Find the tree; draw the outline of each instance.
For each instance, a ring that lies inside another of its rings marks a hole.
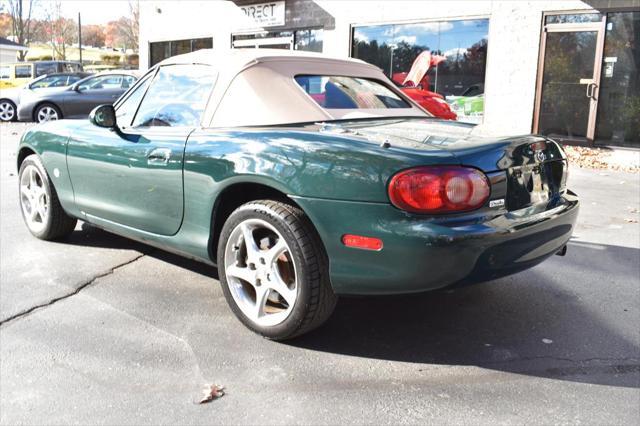
[[[8,0],[9,12],[12,24],[12,32],[16,42],[24,46],[25,46],[30,42],[31,26],[31,18],[35,0],[30,0],[26,1],[20,0]],[[26,51],[18,51],[18,58],[21,62],[26,58]],[[26,3],[28,7],[25,9],[24,4]]]
[[[53,3],[51,8],[47,11],[46,18],[49,41],[54,51],[56,58],[62,60],[66,60],[66,47],[70,44],[77,40],[77,26],[75,21],[62,16],[62,5],[60,1]]]
[[[12,33],[12,19],[10,14],[6,13],[0,13],[0,37],[5,37],[5,38],[11,35]]]
[[[138,51],[139,27],[139,4],[138,0],[133,1],[129,1],[129,16],[120,18],[117,22],[118,22],[119,33],[124,49],[131,49],[135,51]]]
[[[95,47],[101,47],[105,45],[105,36],[103,27],[99,25],[82,25],[82,37],[83,45],[87,45]]]
[[[125,49],[138,50],[139,27],[139,6],[138,1],[129,1],[129,16],[119,18],[118,20],[107,23],[104,30],[105,40],[105,45],[112,47],[119,47]]]

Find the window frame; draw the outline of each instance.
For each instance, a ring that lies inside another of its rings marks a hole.
[[[160,66],[157,65],[153,67],[130,88],[125,93],[114,105],[114,110],[117,111],[132,95],[135,90],[149,78],[151,81],[145,90],[135,109],[131,122],[124,126],[117,124],[122,130],[127,129],[127,131],[135,133],[152,132],[183,131],[186,129],[200,128],[204,127],[204,123],[211,105],[212,96],[217,84],[219,73],[212,65],[203,63],[193,63],[191,64],[168,64]],[[195,65],[209,67],[212,71],[211,75],[212,79],[211,88],[205,102],[199,122],[197,126],[145,126],[135,127],[132,125],[139,112],[141,104],[145,99],[149,89],[158,75],[161,68],[175,66],[181,66],[190,67]]]
[[[155,66],[149,70],[149,71],[136,81],[136,83],[127,90],[117,101],[114,105],[114,110],[117,116],[118,109],[129,99],[137,88],[141,85],[148,79],[154,79],[160,67]],[[116,123],[121,129],[134,129],[131,125],[134,119],[138,112],[140,106],[150,86],[150,84],[144,91],[141,98],[136,107],[130,123],[124,125]]]

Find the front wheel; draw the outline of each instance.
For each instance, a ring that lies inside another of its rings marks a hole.
[[[41,123],[45,122],[58,120],[62,118],[62,114],[59,108],[52,104],[42,104],[42,105],[38,106],[34,114],[36,122]]]
[[[19,193],[22,216],[30,232],[39,239],[51,240],[65,236],[74,230],[77,220],[68,216],[60,204],[54,187],[42,163],[37,155],[33,154],[25,158],[20,167],[19,174]]]
[[[326,254],[313,226],[301,210],[289,204],[270,200],[261,200],[244,204],[233,212],[224,224],[219,242],[217,258],[220,278],[225,297],[235,315],[251,330],[273,340],[285,340],[305,333],[319,326],[326,321],[333,311],[337,300],[329,281]]]

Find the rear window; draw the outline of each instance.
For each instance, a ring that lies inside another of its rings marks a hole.
[[[294,78],[299,86],[320,106],[327,109],[377,109],[400,108],[412,108],[409,104],[380,82],[364,78],[340,76],[299,75]]]

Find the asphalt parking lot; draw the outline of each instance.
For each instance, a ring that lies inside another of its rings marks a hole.
[[[79,224],[74,234],[64,242],[44,242],[31,237],[23,223],[18,206],[15,147],[26,124],[0,124],[0,264],[0,424],[291,424],[383,423],[514,424],[638,424],[640,410],[640,174],[571,169],[570,185],[582,198],[581,220],[565,257],[557,256],[524,273],[465,289],[401,297],[341,299],[332,320],[316,332],[287,343],[274,343],[252,334],[237,321],[227,306],[212,268]],[[206,405],[194,404],[206,383],[225,385],[227,395]]]

